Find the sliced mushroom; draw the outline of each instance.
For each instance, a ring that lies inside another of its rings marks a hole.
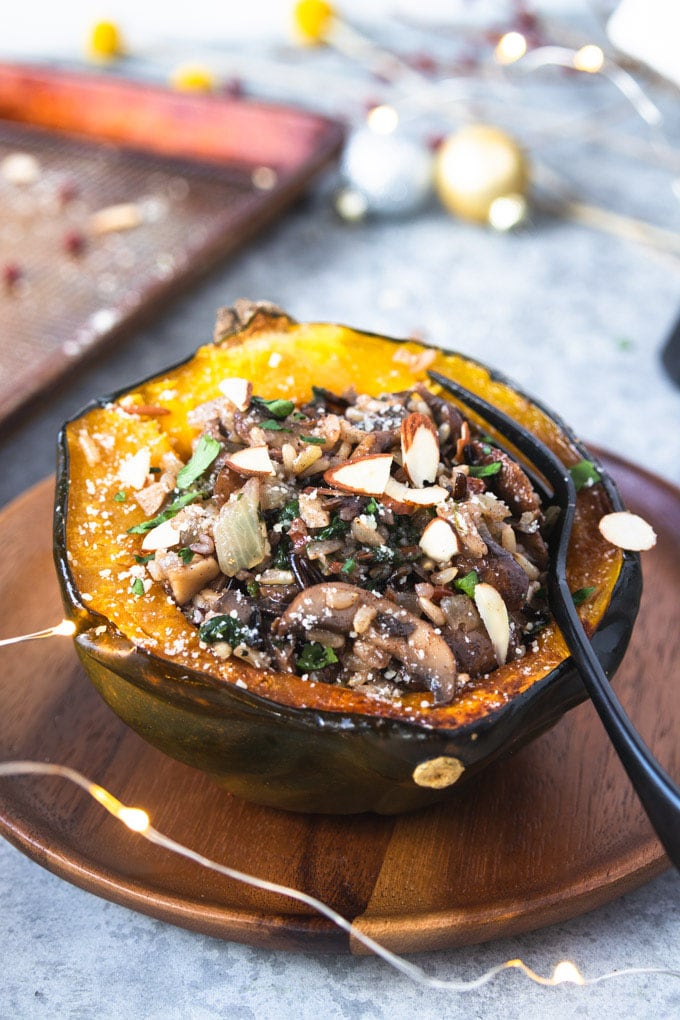
[[[456,562],[461,575],[473,569],[482,581],[490,584],[500,592],[509,610],[520,611],[525,605],[530,579],[520,564],[510,553],[491,539],[486,538],[487,554],[479,558],[461,556]]]
[[[474,464],[485,465],[500,462],[501,468],[496,475],[489,476],[485,479],[488,489],[494,492],[511,508],[512,512],[518,516],[524,512],[534,512],[541,516],[541,503],[526,474],[518,462],[512,459],[508,454],[496,447],[492,447],[489,453],[485,452],[484,444],[475,441],[471,445]]]
[[[181,606],[188,602],[203,588],[217,577],[220,571],[217,561],[213,556],[207,558],[197,559],[186,565],[183,564],[167,569],[167,578],[171,588],[173,597],[176,603]]]
[[[305,634],[320,628],[350,637],[353,632],[353,622],[359,609],[365,607],[376,611],[369,626],[361,635],[362,646],[368,644],[393,656],[434,695],[435,704],[445,704],[451,701],[455,693],[457,672],[455,657],[447,644],[429,623],[389,600],[373,593],[342,582],[328,582],[308,588],[296,597],[279,620],[277,635],[282,637],[296,632]]]

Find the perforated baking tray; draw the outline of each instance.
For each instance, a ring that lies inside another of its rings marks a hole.
[[[153,309],[232,252],[285,209],[339,152],[343,128],[331,120],[302,111],[232,97],[183,94],[135,82],[20,66],[0,65],[0,420],[6,419],[94,350],[120,337]]]

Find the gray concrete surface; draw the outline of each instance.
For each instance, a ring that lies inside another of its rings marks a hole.
[[[366,329],[404,336],[412,331],[492,363],[555,409],[584,436],[680,484],[680,392],[665,378],[658,360],[659,347],[680,310],[680,263],[584,227],[542,218],[517,235],[502,236],[457,223],[434,207],[411,221],[385,221],[350,227],[335,220],[323,185],[302,205],[149,326],[68,379],[0,437],[0,505],[52,470],[55,432],[61,420],[91,398],[166,366],[210,336],[215,307],[241,296],[274,300],[300,319],[342,321]],[[0,1018],[196,1020],[266,1018],[501,1018],[625,1017],[664,1020],[680,1016],[680,980],[669,977],[629,977],[588,988],[539,989],[517,973],[505,973],[481,991],[464,995],[422,990],[378,961],[274,953],[197,936],[98,899],[62,882],[5,844],[0,845]],[[483,946],[414,958],[438,977],[471,977],[508,958],[519,957],[544,974],[563,958],[573,959],[589,976],[630,966],[680,967],[680,884],[674,872],[592,913],[546,930]],[[680,227],[680,208],[670,193],[669,177],[643,164],[627,167],[601,159],[590,149],[574,154],[571,169],[607,197],[675,230]]]

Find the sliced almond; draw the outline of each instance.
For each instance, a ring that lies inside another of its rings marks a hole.
[[[134,454],[129,456],[124,459],[119,468],[118,476],[121,483],[125,486],[138,490],[143,488],[148,477],[151,464],[151,454],[149,448],[142,448]]]
[[[437,430],[432,420],[424,414],[415,411],[404,419],[401,426],[401,441],[402,463],[412,484],[419,488],[435,481],[439,464],[440,450]]]
[[[26,185],[35,183],[40,178],[41,170],[38,160],[31,154],[24,152],[11,152],[0,162],[0,174],[7,182],[17,185]]]
[[[267,446],[256,446],[254,447],[247,447],[236,451],[227,457],[224,463],[239,474],[251,476],[264,476],[276,474]]]
[[[471,437],[470,427],[468,422],[464,420],[461,427],[461,433],[456,445],[456,451],[454,460],[458,464],[465,459],[465,448],[470,443]]]
[[[222,380],[218,385],[218,387],[225,397],[241,411],[247,410],[251,399],[253,388],[252,383],[245,379],[237,377],[232,377]]]
[[[474,600],[480,616],[492,644],[499,667],[506,662],[510,635],[509,620],[507,608],[501,596],[495,588],[489,584],[483,582],[476,585],[474,591]]]
[[[622,549],[630,551],[646,551],[652,548],[656,543],[657,536],[652,527],[643,518],[628,511],[620,511],[603,516],[599,523],[599,529],[603,537],[612,544]]]
[[[423,506],[435,506],[443,502],[449,497],[450,493],[441,486],[428,486],[421,488],[413,488],[390,477],[384,491],[387,495],[397,501],[408,505]]]
[[[171,548],[180,543],[180,533],[173,525],[173,521],[169,520],[162,523],[148,532],[145,536],[142,543],[142,548],[145,552]]]
[[[423,532],[418,544],[427,556],[438,563],[445,563],[460,552],[461,547],[457,535],[448,522],[441,518],[435,518],[428,523]]]
[[[386,490],[390,477],[390,471],[393,459],[391,454],[375,454],[344,463],[329,469],[324,473],[324,479],[330,486],[346,491],[375,496],[382,495]]]
[[[134,203],[122,203],[103,208],[91,214],[88,223],[90,232],[95,235],[103,235],[114,232],[123,231],[137,227],[142,223],[144,218],[140,206]]]

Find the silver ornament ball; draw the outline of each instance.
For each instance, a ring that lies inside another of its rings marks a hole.
[[[351,189],[362,194],[366,201],[368,211],[375,214],[389,216],[407,215],[419,209],[425,202],[431,192],[433,173],[433,161],[429,151],[410,138],[399,134],[379,134],[369,129],[361,129],[350,138],[344,152],[342,166],[345,180]]]

